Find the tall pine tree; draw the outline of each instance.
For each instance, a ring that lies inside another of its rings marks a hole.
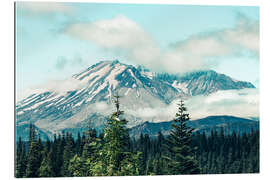
[[[31,122],[30,124],[30,128],[29,143],[29,149],[27,161],[27,166],[26,170],[25,177],[38,177],[38,169],[40,168],[41,160],[41,148],[40,143],[36,138],[36,134],[34,124],[33,126]]]
[[[97,174],[113,176],[118,175],[134,175],[140,173],[136,166],[139,162],[136,161],[136,159],[140,159],[140,153],[134,154],[130,151],[129,146],[129,140],[130,142],[128,131],[126,127],[127,121],[122,117],[124,112],[120,110],[120,104],[118,95],[116,95],[114,101],[116,109],[116,113],[115,111],[108,120],[107,126],[105,127],[104,134],[104,145],[100,153],[102,155],[101,157],[102,163],[97,163],[95,169],[101,171]]]
[[[96,130],[92,128],[90,119],[89,121],[89,125],[87,133],[83,133],[87,136],[83,139],[84,143],[81,157],[79,157],[79,153],[75,154],[75,156],[70,160],[69,169],[73,176],[88,176],[99,175],[94,173],[97,171],[95,170],[99,157],[98,152],[100,149],[101,144],[99,138],[97,138],[97,134]],[[78,137],[77,142],[81,141]]]
[[[74,143],[74,141],[72,137],[72,133],[66,133],[66,141],[63,152],[63,162],[61,170],[61,175],[65,177],[69,177],[73,175],[72,174],[69,170],[68,167],[69,169],[70,160],[74,155],[73,149]]]
[[[17,148],[16,157],[16,177],[18,178],[22,178],[24,176],[26,168],[26,154],[25,145],[22,141],[21,137],[19,137],[19,140],[16,147]]]
[[[183,101],[181,100],[178,108],[178,112],[176,113],[176,117],[172,126],[173,127],[168,138],[168,148],[170,156],[166,158],[169,160],[168,166],[168,170],[170,174],[196,174],[200,173],[200,169],[197,162],[194,157],[193,152],[193,150],[190,145],[192,134],[192,133],[194,129],[188,126],[187,123],[190,119],[188,113],[186,113],[187,109],[184,105]]]

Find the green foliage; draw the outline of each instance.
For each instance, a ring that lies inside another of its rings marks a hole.
[[[52,154],[52,151],[50,151],[47,156],[45,153],[44,156],[39,169],[38,171],[39,175],[39,177],[54,177],[55,175],[54,171],[53,170]],[[46,154],[47,152],[45,151]]]
[[[34,126],[31,123],[30,125],[30,135],[29,150],[27,160],[27,165],[25,175],[25,177],[38,177],[38,170],[40,166],[42,158],[41,149],[42,151],[42,145],[40,139],[37,142],[36,138],[36,134]]]
[[[116,110],[111,116],[108,120],[107,126],[105,127],[104,134],[104,144],[100,152],[100,156],[99,161],[103,162],[102,166],[99,165],[102,163],[97,163],[95,169],[102,170],[97,174],[104,174],[110,176],[125,175],[130,173],[134,168],[131,162],[133,162],[133,157],[130,153],[128,148],[129,146],[129,136],[128,132],[126,128],[127,121],[121,117],[124,112],[119,110],[119,96],[115,96],[116,98],[115,102]]]
[[[63,164],[61,170],[61,175],[67,177],[72,176],[72,173],[68,170],[70,162],[70,160],[74,155],[73,150],[74,144],[72,136],[72,134],[68,133],[66,135],[66,143],[64,147],[63,156]]]
[[[140,171],[139,168],[141,156],[141,152],[137,152],[136,154],[134,153],[129,152],[125,153],[125,158],[121,161],[121,165],[120,175],[124,176],[129,175],[129,176],[136,175],[140,175]]]
[[[259,131],[254,132],[252,131],[248,134],[244,133],[241,135],[234,132],[230,134],[225,135],[222,128],[219,133],[217,132],[212,132],[210,136],[206,137],[202,134],[199,133],[194,136],[194,139],[203,139],[208,146],[206,147],[202,144],[198,144],[198,148],[196,158],[198,160],[200,167],[203,167],[201,173],[206,174],[213,174],[236,173],[259,173]]]
[[[116,111],[110,117],[104,131],[98,135],[95,130],[89,126],[88,131],[81,137],[79,133],[76,140],[74,140],[71,133],[62,134],[54,137],[52,141],[48,139],[44,142],[36,138],[35,127],[30,123],[29,142],[23,142],[20,137],[16,147],[16,177],[56,177],[73,176],[77,177],[88,176],[124,176],[147,175],[191,174],[197,173],[206,174],[235,173],[259,173],[259,131],[252,130],[248,133],[238,134],[240,133],[226,131],[225,135],[223,127],[219,131],[214,131],[208,136],[204,133],[195,132],[185,124],[189,121],[189,117],[183,104],[179,104],[179,108],[175,119],[174,128],[170,135],[166,138],[160,130],[156,138],[150,138],[148,134],[141,134],[139,139],[130,139],[126,126],[127,122],[123,117],[123,111],[119,111],[119,100],[115,99]]]
[[[126,140],[128,136],[127,130],[125,128],[125,121],[117,120],[120,118],[115,114],[113,114],[109,120],[108,125],[105,129],[104,132],[104,139],[105,143],[103,149],[103,154],[102,152],[104,163],[109,167],[108,170],[108,175],[119,175],[120,168],[121,162],[125,156],[124,152],[126,152],[127,148],[127,144]]]
[[[38,142],[34,141],[33,140],[30,144],[29,154],[28,155],[27,162],[27,166],[25,176],[28,177],[38,177],[38,170],[40,166],[40,155],[41,157],[40,150],[38,144]]]
[[[200,173],[200,169],[197,162],[194,158],[193,154],[193,150],[190,145],[193,130],[193,128],[187,126],[187,122],[189,121],[189,114],[186,113],[187,110],[183,103],[183,101],[181,101],[178,108],[178,112],[176,114],[176,119],[175,117],[174,122],[172,125],[173,127],[168,138],[168,145],[169,157],[167,157],[168,162],[168,169],[170,174],[196,174]]]
[[[16,172],[15,176],[18,178],[22,178],[24,176],[26,168],[26,159],[27,161],[25,145],[23,143],[21,139],[21,137],[20,137],[17,145],[16,158]]]
[[[89,167],[87,165],[86,161],[85,161],[80,157],[79,157],[76,153],[72,159],[71,159],[69,164],[68,171],[71,172],[72,176],[79,177],[89,176],[90,175],[89,171]]]

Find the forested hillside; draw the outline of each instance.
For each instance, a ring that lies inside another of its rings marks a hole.
[[[126,128],[127,120],[122,118],[124,112],[119,109],[119,96],[116,96],[115,102],[116,110],[110,117],[102,134],[97,134],[96,130],[91,127],[91,123],[89,123],[88,131],[83,134],[78,133],[75,139],[71,133],[67,132],[57,136],[55,135],[53,140],[49,140],[42,142],[40,137],[36,135],[35,127],[30,123],[29,141],[25,142],[20,137],[16,147],[16,177],[62,177],[85,176],[113,176],[136,175],[167,175],[190,174],[208,174],[231,173],[259,173],[259,130],[252,130],[249,132],[238,132],[224,133],[223,127],[218,131],[211,131],[210,135],[199,132],[193,133],[194,129],[188,126],[189,119],[189,115],[182,101],[181,101],[169,135],[165,136],[159,131],[157,138],[150,138],[148,134],[143,134],[137,139],[129,137],[128,129]]]

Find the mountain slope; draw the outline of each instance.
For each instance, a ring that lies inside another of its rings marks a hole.
[[[250,132],[252,128],[253,129],[259,129],[259,121],[256,121],[248,119],[231,116],[210,116],[208,117],[187,122],[189,123],[187,124],[195,129],[194,131],[204,132],[209,135],[211,132],[211,130],[215,130],[219,131],[221,127],[224,129],[225,133],[234,131],[237,133]],[[130,134],[132,137],[139,138],[141,133],[144,134],[148,133],[150,137],[154,137],[157,136],[159,131],[161,131],[164,135],[168,135],[170,130],[171,130],[171,125],[174,121],[167,121],[169,122],[153,123],[149,122],[145,122],[130,129]]]
[[[185,94],[190,96],[201,95],[207,95],[211,93],[215,92],[219,90],[244,89],[242,88],[255,88],[255,87],[252,83],[248,82],[235,80],[223,74],[220,74],[212,70],[207,70],[209,71],[199,71],[188,73],[185,74],[181,76],[165,74],[158,74],[155,78],[169,83],[170,84],[174,87],[178,89],[182,89],[182,90]]]
[[[102,61],[79,73],[75,74],[65,82],[59,83],[58,87],[61,91],[48,88],[44,88],[41,92],[33,94],[24,99],[16,104],[16,126],[19,127],[30,121],[43,131],[51,134],[58,133],[66,129],[81,129],[90,119],[94,125],[98,125],[103,126],[107,115],[113,111],[112,102],[112,97],[116,92],[121,96],[121,107],[125,112],[134,111],[139,107],[142,108],[165,107],[174,100],[183,97],[193,96],[199,94],[204,94],[206,95],[219,90],[230,89],[253,88],[252,84],[245,82],[237,82],[227,76],[219,74],[213,71],[191,73],[185,76],[167,75],[161,75],[142,68],[137,68],[133,66],[124,64],[117,61]],[[133,114],[125,113],[129,121],[128,127],[132,127],[146,121],[167,120],[149,115],[149,117],[143,119]]]

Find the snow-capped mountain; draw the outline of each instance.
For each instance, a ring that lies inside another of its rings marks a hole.
[[[179,89],[187,95],[190,96],[203,95],[207,95],[211,93],[215,92],[219,90],[244,89],[242,88],[255,88],[255,87],[252,83],[248,82],[240,81],[235,80],[223,74],[220,74],[212,70],[207,70],[209,71],[199,71],[188,73],[185,74],[181,76],[165,74],[159,74],[154,78],[167,82],[177,89]]]
[[[117,93],[121,96],[121,108],[125,111],[128,118],[130,127],[137,125],[145,121],[155,121],[155,117],[142,118],[133,113],[137,107],[143,108],[162,107],[181,97],[187,97],[202,94],[206,95],[219,90],[250,88],[255,88],[252,84],[247,82],[237,81],[225,75],[216,73],[215,71],[206,71],[194,72],[181,76],[177,75],[161,74],[155,73],[140,66],[136,67],[124,64],[117,61],[102,61],[90,67],[79,73],[75,74],[65,82],[58,84],[59,90],[44,88],[41,92],[35,93],[20,101],[16,105],[16,126],[24,126],[31,121],[41,130],[50,134],[58,133],[64,130],[81,129],[91,119],[93,126],[98,127],[103,126],[106,120],[106,115],[110,114],[113,110],[111,101],[113,96]],[[70,85],[70,81],[72,85],[68,88],[64,87]]]

